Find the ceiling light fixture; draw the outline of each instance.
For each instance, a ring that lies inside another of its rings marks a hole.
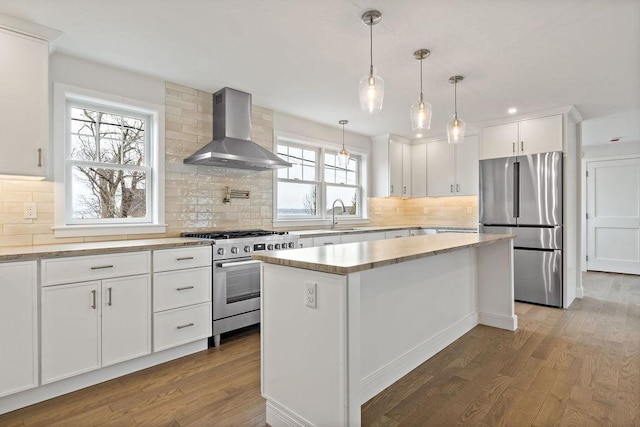
[[[508,113],[510,114],[514,114],[517,113],[517,108],[513,107],[512,107],[508,109]]]
[[[423,74],[422,67],[423,59],[427,58],[430,54],[429,49],[419,49],[413,53],[414,58],[420,61],[420,93],[418,103],[411,105],[411,115],[412,127],[414,131],[421,130],[428,130],[430,127],[432,116],[432,106],[429,102],[425,102],[423,98]]]
[[[349,154],[345,149],[344,143],[345,137],[345,131],[344,127],[348,122],[348,120],[340,120],[339,122],[342,126],[342,149],[339,153],[338,156],[338,160],[339,166],[345,168],[348,164],[349,158]]]
[[[454,112],[452,121],[448,123],[447,129],[448,143],[453,144],[462,143],[464,138],[465,130],[465,122],[459,119],[457,113],[457,83],[463,80],[463,76],[457,75],[449,78],[449,83],[454,84]]]
[[[361,80],[359,86],[359,97],[362,111],[371,113],[375,113],[381,110],[384,93],[384,81],[379,75],[374,75],[373,60],[373,50],[372,27],[381,21],[382,15],[380,11],[376,10],[370,10],[363,13],[362,20],[364,24],[370,26],[370,69],[369,74],[364,76]]]

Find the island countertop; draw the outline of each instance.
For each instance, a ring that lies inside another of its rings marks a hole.
[[[337,274],[348,274],[444,253],[467,248],[477,247],[515,238],[515,235],[499,234],[484,234],[444,233],[442,234],[428,235],[334,245],[279,251],[272,251],[253,255],[253,259],[273,264]]]

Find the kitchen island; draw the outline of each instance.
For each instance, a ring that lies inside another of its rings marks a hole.
[[[262,392],[267,402],[267,423],[273,427],[297,425],[359,426],[361,405],[477,325],[482,324],[514,331],[517,327],[513,298],[513,235],[446,234],[439,234],[254,254],[253,258],[262,261]]]

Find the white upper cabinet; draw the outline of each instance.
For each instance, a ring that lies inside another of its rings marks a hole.
[[[481,129],[481,137],[479,155],[479,159],[486,159],[555,151],[563,151],[563,116],[560,114],[485,127]]]
[[[427,144],[416,144],[411,146],[411,183],[412,197],[427,197]]]
[[[402,197],[411,197],[411,147],[408,140],[392,135],[384,135],[372,138],[373,144],[373,197],[385,197],[389,196]]]
[[[0,49],[3,59],[0,68],[0,145],[4,148],[0,160],[0,175],[13,175],[43,177],[47,175],[46,161],[48,142],[48,42],[0,28]]]
[[[478,193],[478,166],[477,135],[466,136],[462,144],[449,144],[447,140],[434,141],[426,144],[426,180],[427,196],[473,195]]]

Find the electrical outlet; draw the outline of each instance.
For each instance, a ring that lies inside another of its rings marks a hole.
[[[37,204],[35,203],[24,203],[24,219],[36,219],[37,217]]]
[[[305,281],[305,306],[312,308],[316,308],[317,304],[317,282]]]

